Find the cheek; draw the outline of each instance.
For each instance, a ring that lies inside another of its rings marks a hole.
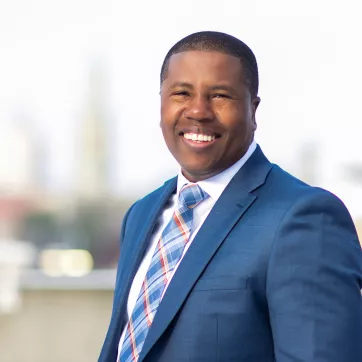
[[[177,110],[173,107],[162,107],[161,110],[161,126],[167,130],[175,125],[177,118]]]
[[[245,118],[245,112],[244,108],[237,104],[232,102],[223,102],[222,104],[221,100],[217,105],[215,104],[213,110],[217,118],[222,123],[227,127],[231,128],[235,126],[240,123],[241,119]]]
[[[234,148],[238,148],[243,147],[245,142],[248,142],[251,136],[254,131],[254,123],[249,120],[244,118],[240,118],[240,113],[238,118],[236,114],[234,118],[229,118],[229,122],[223,124],[227,130],[227,135],[226,142],[230,147]]]
[[[168,107],[162,107],[161,110],[161,118],[160,125],[163,136],[164,139],[167,145],[171,152],[176,146],[177,141],[175,138],[175,129],[177,125],[177,119],[178,119],[176,114],[174,108]]]
[[[183,108],[182,104],[181,104],[169,99],[165,99],[167,100],[161,100],[161,115],[163,115],[168,118],[173,117],[181,112]]]
[[[173,107],[165,107],[161,108],[161,121],[160,123],[163,134],[166,141],[175,142],[174,138],[178,133],[178,129],[179,121],[182,117],[183,109],[180,109],[182,108],[175,106],[171,106]]]
[[[166,110],[161,110],[161,119],[160,124],[162,131],[164,135],[168,133],[173,127],[172,123],[172,118],[170,113],[165,111]]]

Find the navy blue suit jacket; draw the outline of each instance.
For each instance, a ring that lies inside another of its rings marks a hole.
[[[173,278],[159,307],[138,362],[273,362],[362,362],[362,301],[360,291],[362,284],[362,252],[351,217],[342,202],[332,194],[322,189],[310,187],[269,162],[258,147],[251,157],[231,181],[215,205],[196,236]],[[123,220],[121,247],[111,321],[99,362],[116,362],[120,334],[126,322],[126,305],[131,283],[142,258],[156,222],[166,202],[175,191],[177,182],[176,177],[132,206]]]

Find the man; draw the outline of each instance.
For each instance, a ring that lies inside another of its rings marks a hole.
[[[326,191],[306,185],[268,161],[254,140],[256,125],[255,113],[259,104],[257,63],[253,53],[243,42],[229,35],[215,32],[200,32],[182,39],[167,53],[161,72],[161,127],[166,144],[180,166],[180,174],[132,206],[124,218],[121,234],[121,247],[111,322],[99,361],[104,362],[218,362],[236,361],[251,362],[362,362],[362,252],[351,217],[341,201]]]

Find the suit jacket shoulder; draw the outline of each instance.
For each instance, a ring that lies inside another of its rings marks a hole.
[[[176,188],[177,181],[177,177],[174,177],[164,182],[164,184],[156,189],[135,202],[132,206],[131,208],[136,212],[140,212],[144,211],[150,207],[155,207],[155,203],[160,202],[160,199],[167,193],[169,197]]]

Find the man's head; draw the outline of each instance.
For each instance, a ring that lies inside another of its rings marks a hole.
[[[258,96],[258,74],[257,63],[254,55],[248,46],[239,40],[227,34],[216,32],[199,32],[188,36],[177,43],[172,47],[166,56],[161,71],[161,127],[168,148],[180,165],[185,176],[191,181],[199,181],[213,176],[225,170],[244,155],[253,139],[256,126],[255,113],[260,100]]]

